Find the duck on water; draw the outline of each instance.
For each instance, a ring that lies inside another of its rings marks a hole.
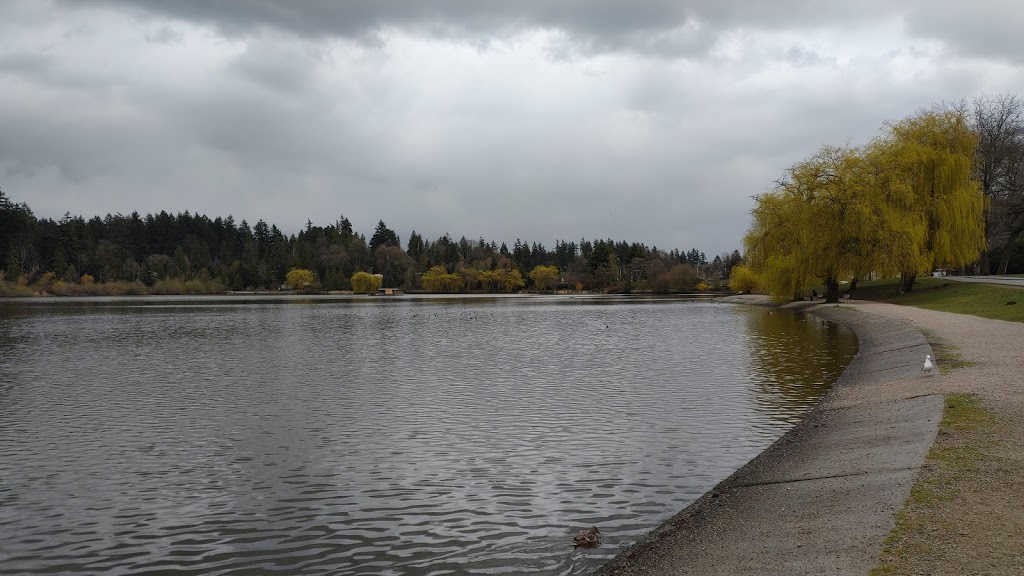
[[[592,526],[591,528],[582,530],[573,538],[573,547],[592,547],[599,544],[600,536],[600,532],[596,526]]]

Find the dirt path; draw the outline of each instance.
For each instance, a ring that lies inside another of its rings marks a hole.
[[[940,457],[928,459],[917,484],[933,488],[922,496],[912,497],[903,514],[903,530],[897,530],[883,554],[881,574],[978,574],[1011,575],[1024,574],[1024,324],[878,303],[852,303],[845,306],[902,319],[925,334],[940,357],[941,374],[937,377],[909,380],[896,387],[883,385],[857,390],[884,399],[936,393],[964,393],[977,396],[982,406],[996,417],[992,424],[939,434],[932,452]],[[949,474],[951,460],[964,473]]]

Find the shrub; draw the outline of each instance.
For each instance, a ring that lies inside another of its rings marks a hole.
[[[316,282],[316,276],[311,270],[305,269],[298,269],[296,268],[289,271],[286,276],[286,284],[293,290],[303,290],[308,289]]]
[[[353,274],[350,281],[353,293],[368,294],[376,293],[382,283],[382,277],[374,275],[361,271]]]
[[[761,281],[757,274],[747,267],[742,265],[737,265],[732,268],[729,281],[730,289],[735,292],[747,294],[760,291],[761,285]]]
[[[10,284],[5,281],[5,275],[3,271],[0,271],[0,297],[23,296],[31,296],[32,292],[29,288],[16,284]]]
[[[54,274],[51,272],[46,272],[39,277],[39,278],[32,286],[33,290],[37,292],[44,293],[48,292],[51,288],[51,284],[54,278]]]

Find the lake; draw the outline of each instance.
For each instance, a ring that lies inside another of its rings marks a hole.
[[[0,302],[0,572],[24,574],[258,573],[391,574],[582,574],[591,572],[758,454],[813,409],[856,352],[856,340],[850,331],[807,315],[671,297],[524,297],[32,299]],[[595,524],[604,536],[596,549],[572,549],[573,534]]]

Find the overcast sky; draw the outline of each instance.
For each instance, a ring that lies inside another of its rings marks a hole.
[[[455,1],[3,0],[0,11],[0,190],[17,202],[27,201],[38,217],[188,211],[255,222],[261,218],[293,234],[308,221],[325,226],[343,214],[367,237],[381,218],[406,241],[412,229],[432,240],[445,233],[512,244],[517,237],[553,248],[555,240],[606,237],[715,254],[740,248],[754,194],[764,192],[785,168],[826,144],[865,143],[889,120],[898,120],[936,102],[1009,92],[1024,95],[1024,8],[1016,2],[741,0],[668,1],[540,0]]]

